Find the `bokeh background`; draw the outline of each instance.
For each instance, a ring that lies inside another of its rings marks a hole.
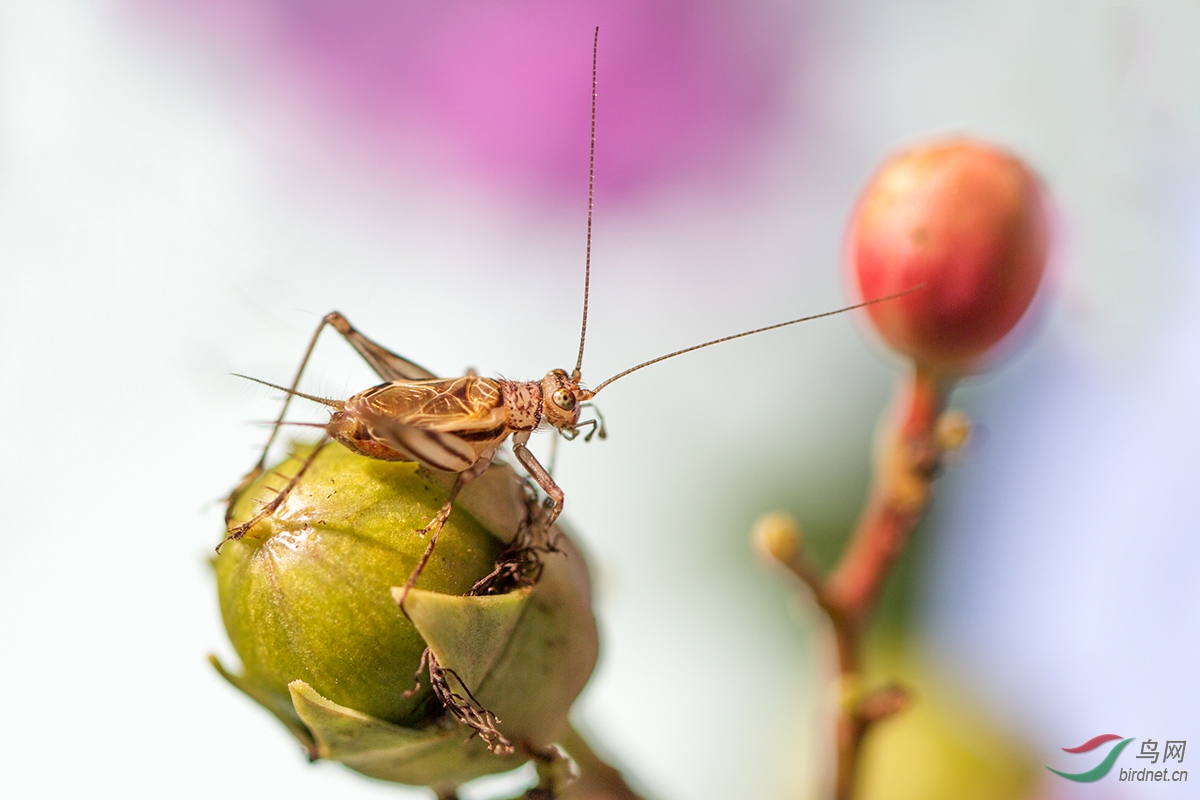
[[[206,559],[221,530],[220,499],[253,460],[276,400],[232,371],[286,381],[321,315],[337,308],[373,337],[439,372],[534,377],[574,359],[582,283],[592,26],[601,25],[592,318],[584,374],[593,384],[637,361],[704,339],[842,305],[849,299],[840,266],[844,224],[857,194],[886,153],[921,138],[966,132],[1012,148],[1040,172],[1053,198],[1058,236],[1048,296],[1028,347],[958,395],[982,432],[942,485],[936,511],[888,598],[879,662],[917,685],[927,711],[893,745],[885,797],[1186,798],[1188,787],[1054,781],[1041,765],[1086,769],[1059,751],[1102,733],[1199,743],[1200,540],[1194,507],[1200,422],[1200,6],[1190,2],[772,2],[768,0],[446,3],[313,0],[2,0],[0,29],[0,417],[8,421],[0,478],[5,533],[0,558],[0,786],[7,797],[419,797],[327,764],[307,765],[282,726],[218,679],[204,654],[229,656]],[[758,513],[781,507],[798,515],[818,552],[831,559],[867,485],[870,438],[897,366],[846,316],[695,353],[617,383],[601,397],[611,439],[562,446],[557,463],[569,520],[592,555],[605,651],[577,718],[641,789],[656,798],[821,797],[827,778],[828,651],[822,626],[784,580],[753,560],[746,534]],[[329,337],[309,372],[308,390],[345,396],[374,382],[345,344]]]

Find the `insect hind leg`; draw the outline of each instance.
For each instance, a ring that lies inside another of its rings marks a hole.
[[[257,462],[230,493],[226,501],[226,524],[230,523],[230,514],[234,503],[249,486],[263,474],[269,451],[275,440],[307,364],[311,357],[321,333],[327,325],[333,327],[359,354],[379,377],[388,381],[406,379],[410,380],[436,377],[420,366],[392,352],[357,331],[341,313],[334,311],[324,317],[314,332],[307,346],[267,441]]]
[[[232,528],[227,529],[227,537],[216,547],[217,553],[225,543],[231,540],[240,540],[255,525],[276,511],[286,498],[299,482],[320,453],[330,442],[329,437],[323,437],[304,460],[298,470],[276,494],[272,499],[264,504],[255,515],[248,520]],[[230,509],[227,513],[227,521],[233,505],[231,500]]]
[[[376,343],[355,329],[341,313],[334,311],[326,315],[322,322],[322,327],[327,324],[335,328],[371,367],[380,377],[387,381],[431,379],[437,377],[424,368]]]

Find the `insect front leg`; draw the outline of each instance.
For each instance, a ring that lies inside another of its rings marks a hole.
[[[390,351],[357,331],[341,313],[334,311],[325,316],[312,335],[271,432],[258,461],[231,492],[227,500],[226,521],[228,525],[233,504],[248,487],[262,475],[270,448],[274,442],[301,378],[321,333],[328,324],[344,337],[368,364],[377,375],[386,381],[426,379],[436,377],[420,366]]]
[[[526,445],[530,435],[528,431],[513,435],[513,451],[518,460],[537,484],[546,494],[552,503],[546,517],[542,522],[544,530],[548,530],[552,527],[564,506],[564,494],[560,487],[556,484],[549,473],[540,463]]]

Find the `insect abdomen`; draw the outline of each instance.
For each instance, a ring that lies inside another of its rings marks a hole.
[[[397,450],[376,439],[361,421],[343,412],[336,412],[331,417],[326,429],[330,437],[348,448],[365,456],[379,460],[396,461],[414,460],[411,455]]]

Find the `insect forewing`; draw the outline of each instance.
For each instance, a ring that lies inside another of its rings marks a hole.
[[[398,381],[374,387],[359,394],[348,402],[358,413],[393,419],[405,425],[418,426],[433,431],[452,433],[479,433],[498,429],[504,426],[506,417],[500,391],[496,381],[474,376],[454,379],[427,381]]]
[[[373,438],[398,452],[435,468],[453,472],[464,472],[480,459],[481,447],[494,439],[502,439],[507,433],[499,388],[495,381],[476,377],[465,377],[451,380],[395,381],[365,391],[347,401],[346,409],[368,428]]]
[[[381,418],[367,423],[373,437],[397,451],[411,456],[413,460],[419,461],[431,467],[449,472],[465,472],[479,459],[475,447],[470,443],[452,434],[439,432],[401,423],[394,419]]]

